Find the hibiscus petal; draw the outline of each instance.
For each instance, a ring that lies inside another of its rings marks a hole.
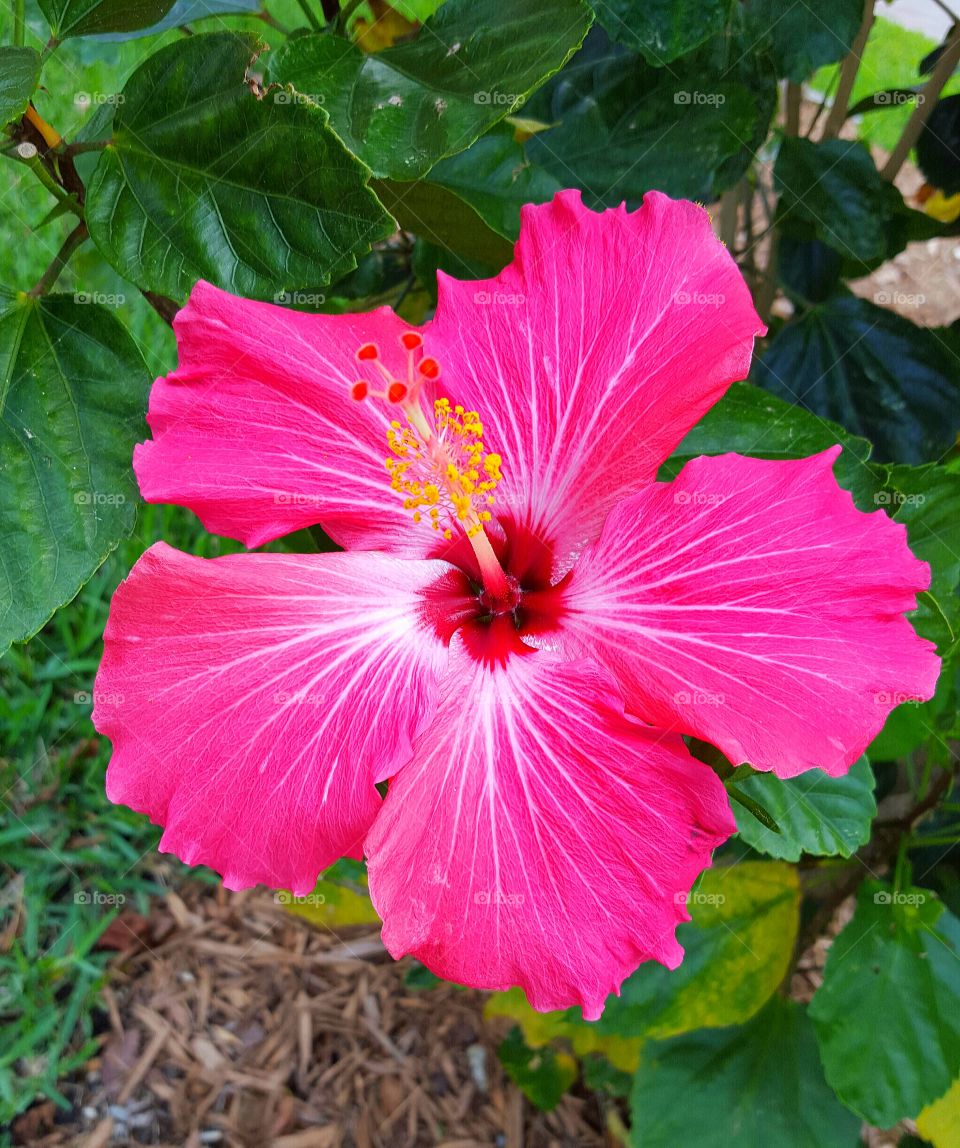
[[[455,400],[481,413],[488,448],[502,454],[504,479],[498,490],[494,512],[507,510],[556,544],[560,560],[597,536],[608,511],[619,498],[647,483],[687,432],[733,383],[748,374],[754,336],[764,332],[738,268],[711,229],[709,217],[702,207],[650,191],[638,211],[628,214],[623,207],[597,214],[583,206],[578,191],[565,191],[547,205],[524,207],[515,260],[495,280],[463,283],[440,274],[437,316],[426,332],[427,349],[442,361],[445,386]]]
[[[134,465],[145,500],[189,506],[209,530],[253,546],[319,522],[339,545],[424,556],[432,541],[428,532],[415,529],[397,494],[391,490],[385,466],[390,409],[381,401],[353,401],[349,389],[364,373],[354,354],[366,342],[375,342],[388,366],[405,377],[406,359],[398,338],[408,327],[386,306],[366,315],[306,315],[281,306],[242,300],[200,281],[174,322],[179,354],[179,369],[154,383],[147,415],[154,439],[135,448]],[[367,370],[368,381],[381,388],[383,379]]]
[[[543,1011],[581,1004],[587,1019],[599,1017],[606,998],[641,961],[653,958],[675,968],[683,957],[674,928],[688,917],[684,905],[691,883],[710,862],[710,851],[736,830],[721,783],[709,769],[691,758],[678,736],[650,729],[626,716],[613,678],[594,662],[564,662],[540,650],[493,668],[470,658],[456,639],[435,719],[415,745],[413,760],[391,781],[386,801],[366,842],[371,898],[384,920],[383,941],[395,958],[410,952],[441,977],[489,990],[521,985],[533,1006]]]
[[[578,562],[569,589],[567,622],[586,650],[616,672],[630,709],[648,721],[700,737],[719,747],[732,760],[789,777],[816,766],[835,776],[846,771],[881,728],[890,710],[905,700],[932,696],[940,665],[932,644],[920,638],[902,614],[916,607],[916,595],[929,585],[929,567],[909,552],[905,528],[881,511],[862,513],[835,480],[831,467],[840,447],[798,461],[765,461],[731,454],[690,460],[673,484],[657,484],[623,501],[611,512],[598,543]]]
[[[374,780],[409,759],[411,739],[432,714],[435,682],[447,655],[424,614],[423,595],[447,568],[440,562],[409,562],[372,554],[288,555],[237,555],[211,560],[198,559],[159,543],[145,553],[114,597],[105,634],[105,651],[95,688],[94,724],[114,742],[106,783],[109,798],[144,813],[166,828],[159,846],[190,864],[207,864],[222,874],[226,887],[239,890],[259,882],[305,894],[313,889],[318,873],[342,855],[360,856],[359,846],[381,803]]]

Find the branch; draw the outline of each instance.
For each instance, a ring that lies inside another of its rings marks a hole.
[[[67,237],[58,253],[38,282],[28,293],[32,297],[39,297],[45,294],[53,287],[74,251],[89,237],[85,221],[80,221]]]
[[[846,117],[850,98],[862,60],[862,56],[875,20],[874,9],[874,0],[865,0],[863,21],[849,53],[845,58],[841,66],[839,85],[833,105],[825,123],[821,139],[825,140],[838,136]]]
[[[920,93],[915,107],[902,134],[881,173],[883,179],[892,182],[899,172],[911,149],[917,141],[927,120],[931,114],[943,88],[960,61],[960,24],[956,24],[950,32],[943,51],[929,80]]]

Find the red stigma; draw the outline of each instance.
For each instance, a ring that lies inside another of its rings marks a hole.
[[[361,361],[374,360],[378,359],[378,350],[375,344],[371,343],[365,343],[356,351],[356,358]]]
[[[423,343],[423,339],[417,332],[409,331],[401,335],[400,339],[403,346],[406,350],[411,351],[421,347]]]
[[[426,357],[419,363],[418,368],[421,374],[428,379],[432,380],[438,378],[440,374],[440,365],[433,357]]]
[[[368,382],[360,380],[356,382],[352,385],[350,393],[352,398],[356,401],[361,401],[365,399],[368,393],[369,387]]]
[[[407,397],[407,386],[400,382],[394,382],[389,387],[387,393],[388,400],[392,403],[400,403]]]

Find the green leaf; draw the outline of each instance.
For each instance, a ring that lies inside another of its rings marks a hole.
[[[481,263],[497,271],[511,260],[514,248],[508,240],[488,226],[474,208],[459,196],[439,185],[424,179],[407,184],[384,180],[374,181],[372,186],[386,208],[396,219],[401,228],[414,232],[425,241],[441,248],[464,260],[459,273],[459,278],[470,278],[470,262]]]
[[[941,456],[955,439],[960,420],[960,382],[954,358],[941,337],[932,330],[918,327],[894,312],[848,294],[832,296],[781,327],[754,368],[753,379],[771,393],[799,403],[817,415],[839,422],[854,434],[863,435],[873,441],[878,459],[918,464]]]
[[[721,171],[727,171],[729,183],[740,177],[743,167],[729,164],[741,156],[744,143],[753,139],[764,103],[732,73],[711,75],[697,57],[686,57],[677,67],[655,68],[638,56],[611,45],[599,29],[593,30],[584,48],[536,101],[532,115],[557,126],[534,136],[525,146],[529,157],[567,187],[573,182],[584,191],[585,201],[594,207],[638,203],[646,191],[654,187],[676,197],[711,200]]]
[[[777,221],[782,233],[808,239],[814,237],[836,250],[844,258],[847,277],[862,275],[903,249],[917,224],[936,232],[922,214],[907,208],[899,191],[893,184],[881,178],[868,149],[862,142],[838,139],[817,142],[791,136],[783,138],[773,173],[780,196],[777,208]]]
[[[270,57],[267,80],[289,88],[277,93],[324,106],[339,137],[377,176],[408,181],[424,174],[440,158],[463,150],[489,127],[522,105],[529,94],[562,66],[583,41],[593,16],[583,0],[514,0],[506,11],[498,0],[448,0],[411,41],[368,55],[350,42],[323,34],[293,38]]]
[[[707,870],[686,903],[693,920],[678,927],[677,936],[686,953],[682,964],[673,972],[651,962],[644,964],[623,984],[620,998],[610,997],[602,1017],[593,1026],[600,1034],[642,1034],[656,1039],[702,1027],[716,1027],[742,1022],[754,1014],[772,994],[785,976],[792,954],[798,925],[799,885],[795,868],[778,862],[744,861],[732,867]]]
[[[34,49],[26,47],[1,46],[0,51],[0,129],[23,114],[39,80],[40,70],[40,56]]]
[[[844,448],[833,466],[838,482],[852,493],[861,509],[874,510],[880,482],[876,469],[869,463],[871,444],[864,439],[856,437],[841,427],[795,405],[772,396],[758,387],[745,383],[736,383],[727,393],[688,434],[662,469],[660,478],[673,478],[689,458],[733,452],[755,457],[782,459],[808,457],[839,443]]]
[[[256,12],[260,6],[259,0],[175,0],[167,13],[159,22],[149,26],[126,32],[113,34],[103,37],[105,41],[124,41],[150,35],[156,35],[167,30],[195,24],[202,20],[230,15]]]
[[[112,144],[101,155],[88,192],[86,215],[91,237],[111,264],[140,287],[182,300],[199,277],[246,297],[271,297],[282,290],[321,286],[355,268],[356,256],[393,231],[393,223],[367,185],[365,168],[347,152],[330,129],[321,108],[256,98],[244,82],[245,71],[261,45],[251,34],[216,33],[183,39],[149,56],[128,81],[114,118]]]
[[[52,37],[58,41],[73,37],[122,32],[148,28],[160,21],[172,7],[174,0],[39,0],[40,7],[50,26]]]
[[[498,1056],[508,1075],[534,1105],[541,1110],[550,1110],[556,1107],[565,1092],[571,1087],[578,1075],[576,1063],[570,1055],[547,1048],[531,1049],[524,1042],[523,1035],[519,1027],[514,1027],[498,1049]]]
[[[598,20],[605,28],[612,39],[640,52],[651,65],[662,66],[689,52],[724,29],[730,12],[731,0],[593,0]]]
[[[668,1041],[647,1044],[631,1093],[631,1143],[639,1148],[675,1148],[679,1145],[696,1145],[700,1148],[771,1148],[849,1148],[857,1142],[860,1122],[837,1101],[824,1080],[811,1024],[801,1005],[775,996],[759,1014],[742,1026],[688,1033]]]
[[[836,938],[829,952],[822,984],[812,1000],[809,1013],[815,1025],[826,1077],[843,1102],[870,1123],[887,1128],[901,1119],[915,1117],[924,1107],[947,1092],[960,1067],[960,922],[927,890],[911,888],[896,892],[889,884],[869,880],[860,888],[854,917]]]
[[[779,76],[799,84],[820,67],[838,61],[849,52],[864,16],[862,0],[806,0],[800,4],[784,6],[781,0],[749,0],[746,6],[748,26],[753,29],[757,41],[768,44]]]
[[[811,770],[795,778],[783,780],[770,773],[758,773],[738,780],[738,786],[767,810],[779,825],[780,833],[774,833],[742,806],[734,809],[740,835],[753,849],[779,859],[797,862],[802,854],[849,857],[869,839],[871,823],[877,811],[874,796],[874,779],[867,757],[862,757],[843,777],[831,777],[820,770]]]
[[[77,304],[71,296],[55,295],[37,299],[3,294],[0,298],[0,379],[9,381],[0,426],[0,517],[4,524],[0,555],[0,649],[34,634],[60,605],[70,600],[134,524],[137,492],[131,467],[132,445],[145,434],[144,414],[150,379],[138,350],[120,322],[101,305]]]
[[[527,203],[542,203],[552,199],[562,185],[554,176],[534,165],[526,158],[523,148],[514,141],[512,129],[507,125],[500,125],[474,143],[468,150],[440,162],[430,172],[427,182],[443,187],[468,203],[494,232],[512,241],[518,238],[520,226],[520,208]]]

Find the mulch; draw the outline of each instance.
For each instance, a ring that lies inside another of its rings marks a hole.
[[[66,1117],[47,1102],[34,1106],[14,1124],[14,1142],[36,1148],[113,1148],[145,1144],[185,1148],[482,1148],[592,1148],[615,1143],[605,1136],[599,1102],[585,1093],[567,1095],[552,1113],[537,1112],[505,1076],[495,1053],[506,1028],[481,1016],[486,995],[443,984],[418,992],[404,984],[409,961],[393,962],[369,926],[331,933],[291,917],[263,890],[233,893],[194,882],[167,894],[146,919],[128,911],[112,923],[105,943],[119,950],[104,998],[107,1015],[99,1053],[80,1076],[62,1086],[75,1107]]]

